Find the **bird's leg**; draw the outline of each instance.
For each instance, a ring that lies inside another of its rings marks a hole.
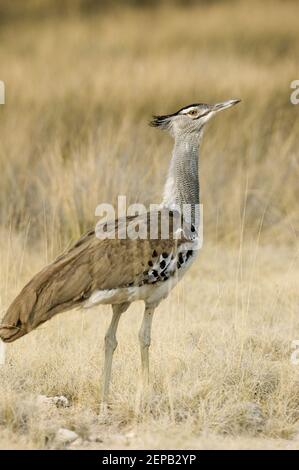
[[[111,375],[113,355],[118,343],[117,344],[116,333],[117,329],[121,315],[129,307],[129,303],[118,304],[112,305],[113,313],[111,322],[109,327],[105,336],[105,358],[103,376],[103,382],[102,403],[101,408],[103,412],[107,407],[107,402],[108,398]]]
[[[146,305],[143,318],[142,324],[139,333],[139,338],[141,354],[141,361],[143,381],[144,385],[147,385],[149,382],[149,347],[151,343],[151,329],[153,316],[155,307],[149,306]]]

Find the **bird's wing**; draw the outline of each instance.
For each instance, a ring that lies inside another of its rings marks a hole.
[[[181,215],[163,208],[162,210],[124,218],[99,226],[97,231],[92,230],[83,235],[70,249],[36,275],[24,288],[9,308],[1,324],[15,325],[19,324],[24,325],[30,330],[47,320],[57,313],[68,310],[84,302],[96,290],[119,288],[143,282],[148,273],[162,254],[169,259],[175,255],[182,244],[188,242],[192,239],[192,233],[186,228],[180,229]],[[103,233],[103,228],[107,235],[99,237],[99,232]],[[150,278],[146,278],[150,283]]]

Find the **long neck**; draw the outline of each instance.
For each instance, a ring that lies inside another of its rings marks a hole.
[[[163,205],[167,207],[179,207],[185,214],[186,208],[190,207],[191,221],[197,225],[199,212],[200,192],[198,168],[199,170],[199,148],[202,135],[187,134],[176,138],[164,191]]]

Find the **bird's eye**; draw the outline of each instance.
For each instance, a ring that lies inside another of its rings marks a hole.
[[[196,116],[197,114],[197,110],[191,110],[188,114],[191,116]]]

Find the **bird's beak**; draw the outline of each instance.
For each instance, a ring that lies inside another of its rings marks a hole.
[[[215,113],[219,111],[221,111],[228,108],[233,106],[237,104],[242,100],[239,99],[233,99],[231,100],[225,101],[221,103],[218,103],[213,106],[212,111]]]

